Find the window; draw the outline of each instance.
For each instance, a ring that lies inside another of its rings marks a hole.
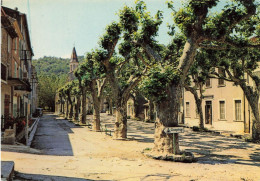
[[[225,77],[225,73],[224,69],[220,68],[218,68],[218,73],[221,77]],[[220,78],[218,80],[218,85],[220,86],[224,86],[225,84],[225,83],[224,79]]]
[[[20,50],[22,50],[21,45],[21,41],[19,39],[19,51],[18,49],[19,53],[19,57],[22,58],[21,55],[22,55],[22,51]]]
[[[19,66],[19,78],[22,79],[22,70]]]
[[[15,61],[14,72],[14,78],[17,78],[17,63]]]
[[[209,78],[207,78],[206,81],[206,87],[209,88],[211,87],[211,82]]]
[[[241,100],[235,100],[235,120],[240,121],[238,120],[242,120],[241,117]]]
[[[17,38],[14,39],[15,45],[15,54],[17,50]]]
[[[186,117],[190,117],[190,106],[189,102],[186,102]]]
[[[194,118],[199,118],[199,111],[198,113],[197,105],[195,105],[196,117]]]
[[[12,43],[11,42],[12,40],[10,36],[8,34],[8,53],[11,53],[11,47]]]
[[[16,117],[17,115],[17,97],[13,97],[13,117]]]
[[[6,81],[7,79],[7,67],[5,65],[1,63],[1,79]]]
[[[225,119],[225,101],[219,101],[219,105],[220,115],[220,119],[223,120]]]

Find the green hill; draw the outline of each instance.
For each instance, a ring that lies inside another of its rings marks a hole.
[[[50,57],[44,56],[44,57],[37,59],[32,60],[32,63],[35,67],[37,72],[38,82],[38,97],[39,103],[38,101],[38,106],[49,110],[54,111],[55,107],[55,96],[58,89],[66,84],[68,76],[69,70],[69,63],[70,59],[68,57],[67,59],[55,57]],[[83,56],[78,56],[79,63],[82,63],[84,58]]]
[[[70,59],[69,58],[63,59],[65,58],[51,57],[44,56],[44,57],[37,59],[32,60],[32,63],[35,67],[38,75],[45,74],[50,75],[54,74],[57,75],[68,74],[69,70],[69,63]],[[78,56],[79,63],[83,62],[84,56]]]

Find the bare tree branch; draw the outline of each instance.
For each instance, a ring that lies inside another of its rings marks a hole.
[[[147,44],[141,44],[142,47],[150,58],[153,59],[158,62],[162,60],[161,56],[156,52]]]
[[[139,57],[143,63],[143,64],[147,67],[151,66],[146,62],[145,61],[142,56],[138,53],[137,57],[138,55],[138,59]]]
[[[104,64],[108,69],[109,64],[109,61],[113,55],[115,50],[115,48],[117,44],[119,39],[116,39],[113,43],[113,44],[111,48],[111,49],[108,50],[108,57],[104,60]]]
[[[148,68],[146,66],[142,73],[137,75],[138,76],[131,76],[127,82],[130,84],[123,90],[123,93],[127,95],[128,94],[129,94],[132,89],[137,86],[140,81],[141,81],[142,75],[143,75],[147,72]]]

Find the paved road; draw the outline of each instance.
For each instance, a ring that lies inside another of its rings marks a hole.
[[[82,128],[52,115],[44,115],[41,120],[34,139],[32,145],[37,150],[41,150],[44,154],[32,154],[24,153],[18,150],[15,152],[2,151],[2,161],[14,160],[15,164],[15,170],[19,172],[16,176],[16,180],[73,180],[78,181],[83,179],[98,180],[181,180],[189,181],[192,180],[260,180],[260,144],[247,143],[238,139],[210,134],[193,132],[189,129],[185,129],[185,132],[180,135],[180,149],[193,152],[198,160],[196,163],[178,163],[155,160],[144,157],[141,152],[145,149],[153,147],[153,140],[154,124],[133,120],[128,120],[128,139],[124,141],[119,140],[115,140],[101,132],[95,132],[87,127]],[[102,128],[113,130],[115,117],[101,114]]]
[[[52,155],[69,156],[73,156],[73,153],[71,144],[69,138],[69,134],[73,133],[74,132],[70,129],[72,128],[76,128],[73,123],[68,122],[67,120],[57,119],[56,120],[57,117],[53,115],[49,114],[45,114],[41,119],[38,125],[38,127],[33,141],[31,147],[37,149],[42,150],[43,154]]]

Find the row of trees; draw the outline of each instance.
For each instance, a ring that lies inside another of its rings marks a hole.
[[[60,87],[66,83],[67,79],[67,74],[69,71],[69,63],[70,59],[68,58],[60,58],[56,57],[44,56],[44,57],[36,59],[35,58],[32,62],[36,69],[38,80],[38,93],[39,107],[46,108],[52,111],[54,111],[55,107],[55,98],[56,92]],[[80,63],[83,62],[84,57],[79,55],[78,59]]]
[[[137,1],[135,8],[126,6],[119,12],[119,22],[114,22],[107,26],[105,34],[100,38],[99,47],[91,52],[87,53],[84,63],[76,70],[77,83],[71,83],[60,89],[60,96],[66,95],[68,101],[72,104],[70,98],[71,89],[67,86],[73,84],[77,85],[78,93],[82,95],[81,103],[82,109],[82,116],[81,120],[84,124],[86,118],[85,107],[86,93],[89,91],[93,99],[94,107],[94,127],[96,131],[100,130],[100,102],[105,93],[111,96],[116,108],[116,116],[114,138],[121,139],[127,137],[127,104],[131,91],[137,89],[150,101],[155,103],[157,115],[155,126],[154,152],[161,154],[180,154],[178,134],[171,135],[164,132],[165,127],[178,127],[178,115],[182,90],[184,87],[194,94],[201,121],[200,127],[203,127],[203,118],[201,106],[203,95],[203,86],[207,78],[218,78],[233,82],[243,89],[251,107],[254,116],[253,135],[254,140],[260,140],[260,123],[258,101],[259,103],[259,77],[254,74],[259,58],[259,37],[260,33],[259,20],[259,15],[256,2],[252,0],[237,0],[227,5],[219,12],[210,13],[213,7],[217,6],[219,0],[190,0],[176,12],[173,3],[168,2],[168,7],[173,10],[174,23],[170,28],[171,42],[168,46],[160,44],[156,40],[159,28],[163,20],[163,15],[160,10],[153,16],[146,10],[146,4],[142,1]],[[252,79],[256,86],[251,87],[245,83],[243,76],[246,72]],[[216,72],[216,68],[221,68],[222,73]],[[173,149],[173,139],[175,149]],[[173,30],[178,27],[177,31]]]

